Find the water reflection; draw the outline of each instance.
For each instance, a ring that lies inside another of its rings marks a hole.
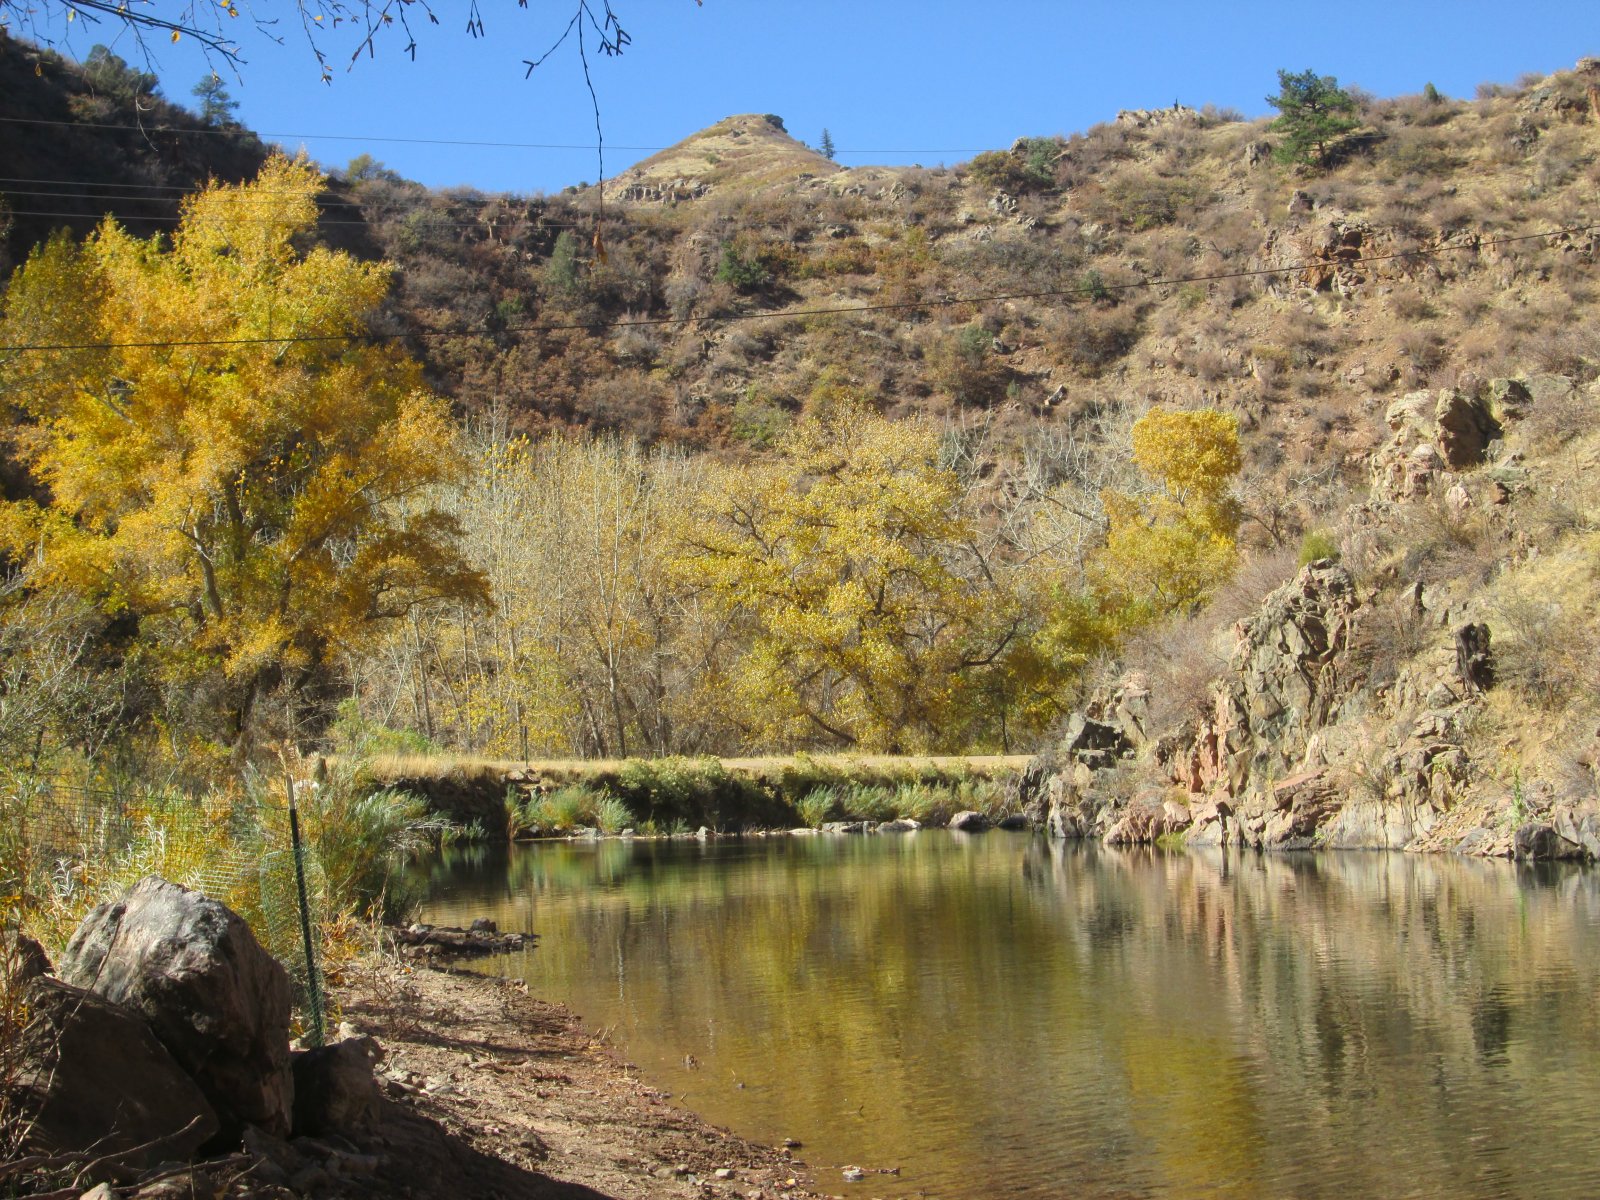
[[[1600,1194],[1600,1162],[1589,1127],[1599,1102],[1600,887],[1594,872],[1373,853],[1263,858],[1068,847],[1022,836],[921,834],[909,837],[778,839],[731,843],[567,843],[439,864],[431,915],[456,922],[483,914],[542,935],[539,949],[491,967],[523,974],[539,993],[571,1002],[594,1026],[613,1026],[626,1053],[698,1112],[756,1139],[802,1138],[811,1162],[902,1166],[903,1176],[866,1184],[872,1195],[1153,1197],[1584,1196]]]

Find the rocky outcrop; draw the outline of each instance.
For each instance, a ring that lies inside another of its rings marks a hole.
[[[1486,462],[1491,444],[1503,435],[1502,421],[1495,413],[1495,388],[1472,394],[1456,388],[1409,393],[1390,404],[1385,417],[1393,436],[1373,456],[1371,469],[1375,494],[1383,500],[1402,501],[1433,492],[1444,480],[1454,481],[1455,474]],[[1521,411],[1516,397],[1528,395],[1526,387],[1509,380],[1499,382],[1500,411]]]
[[[1117,112],[1116,123],[1139,129],[1148,129],[1178,123],[1197,122],[1201,119],[1199,112],[1191,107],[1176,103],[1171,108],[1123,110]]]
[[[28,1018],[15,1046],[16,1073],[8,1087],[19,1129],[25,1130],[23,1152],[55,1155],[93,1148],[95,1158],[110,1157],[121,1166],[137,1169],[188,1158],[219,1129],[216,1114],[197,1085],[137,1015],[93,993],[44,976],[29,983],[23,996]]]
[[[282,1135],[290,1130],[293,1086],[289,1063],[290,984],[284,969],[260,946],[244,921],[222,904],[156,877],[137,883],[123,899],[97,908],[87,916],[69,943],[60,966],[61,978],[141,1016],[174,1060],[193,1078],[217,1114],[223,1137],[235,1139],[248,1123]]]
[[[1169,773],[1188,794],[1240,796],[1255,775],[1283,774],[1301,759],[1310,736],[1324,726],[1347,693],[1350,681],[1341,672],[1358,604],[1353,581],[1344,567],[1325,559],[1304,567],[1294,580],[1271,594],[1258,612],[1235,626],[1236,644],[1227,681],[1216,693],[1213,708],[1186,743],[1169,751]]]
[[[1406,847],[1429,835],[1456,803],[1473,772],[1464,747],[1464,716],[1495,681],[1489,627],[1428,612],[1418,589],[1403,620],[1420,624],[1435,649],[1414,656],[1387,679],[1373,680],[1372,667],[1394,653],[1379,625],[1365,631],[1362,624],[1384,614],[1364,606],[1348,571],[1333,560],[1310,563],[1234,628],[1235,649],[1203,715],[1169,731],[1148,728],[1148,684],[1133,676],[1075,716],[1051,758],[1026,775],[1047,813],[1046,828],[1054,837],[1096,837],[1113,844],[1140,844],[1180,836],[1189,843],[1290,850],[1317,847]],[[1482,852],[1511,853],[1509,829],[1504,844]],[[1581,846],[1575,832],[1560,835]]]

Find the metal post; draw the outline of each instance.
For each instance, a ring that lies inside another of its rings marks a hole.
[[[301,840],[293,779],[286,771],[285,778],[292,849],[298,897],[298,903],[306,967],[311,1026],[307,1040],[311,1046],[322,1046],[326,1039],[325,1020],[320,986],[318,982],[308,896],[304,865],[304,853]]]

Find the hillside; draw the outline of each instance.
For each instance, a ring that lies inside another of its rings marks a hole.
[[[236,126],[214,126],[160,96],[157,79],[110,54],[95,70],[84,70],[52,51],[38,49],[0,32],[0,88],[6,96],[5,121],[0,127],[0,152],[8,177],[0,186],[0,275],[22,261],[29,249],[60,227],[84,236],[107,213],[112,213],[141,236],[172,230],[179,197],[211,177],[235,182],[252,177],[266,158],[266,148],[252,132]]]
[[[786,436],[849,394],[891,418],[926,417],[944,430],[939,462],[960,473],[977,575],[1006,572],[1038,613],[1082,582],[1107,525],[1105,492],[1139,488],[1128,432],[1152,408],[1217,410],[1236,420],[1244,463],[1235,486],[1244,559],[1231,584],[1108,647],[1084,650],[1028,719],[969,717],[974,745],[1013,750],[1053,712],[1075,710],[1055,805],[1059,828],[1142,840],[1204,822],[1123,824],[1130,795],[1196,812],[1218,802],[1258,823],[1211,837],[1407,844],[1436,835],[1446,813],[1546,810],[1562,797],[1594,801],[1598,611],[1595,256],[1600,247],[1600,59],[1574,69],[1461,101],[1435,94],[1358,100],[1357,127],[1317,170],[1279,162],[1269,123],[1185,108],[1130,112],[1068,138],[1027,137],[954,168],[841,168],[787,136],[775,116],[732,116],[596,187],[532,197],[428,191],[363,158],[334,176],[321,200],[326,240],[399,266],[380,329],[401,333],[470,428],[531,437],[539,476],[594,488],[589,470],[660,481],[633,569],[663,571],[668,514],[728,463],[768,470]],[[711,624],[663,630],[693,599],[649,594],[636,628],[549,699],[551,753],[726,752],[761,749],[747,716],[717,706],[721,666]],[[456,613],[350,671],[360,713],[455,749],[506,753],[530,735],[521,699],[534,684],[494,658]],[[473,552],[513,588],[574,568],[579,549],[530,525],[474,533]],[[1344,634],[1314,662],[1273,663],[1247,626],[1269,641],[1310,604],[1308,587]],[[73,90],[8,44],[4,82],[38,112],[72,111]],[[512,645],[553,620],[543,595],[502,605],[487,643]],[[605,449],[590,463],[553,433],[613,433],[687,458]],[[1286,779],[1309,776],[1305,818],[1266,834]],[[1465,677],[1474,624],[1489,629],[1498,667],[1492,683]],[[80,154],[72,174],[19,143],[17,178],[91,178]],[[1327,795],[1368,789],[1379,814],[1347,819]],[[1284,594],[1301,558],[1338,560],[1339,577],[1317,575]],[[1307,707],[1317,717],[1291,729],[1239,715]],[[837,745],[842,735],[788,730],[784,746]],[[1106,744],[1072,744],[1088,720],[1117,728]],[[1138,719],[1107,719],[1143,692]],[[531,493],[507,519],[534,521]],[[637,653],[637,679],[617,665]]]

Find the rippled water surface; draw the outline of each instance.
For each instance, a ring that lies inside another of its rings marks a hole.
[[[1064,847],[1020,834],[907,836],[779,838],[718,843],[570,842],[453,859],[436,868],[430,918],[457,923],[483,914],[542,935],[538,949],[488,966],[525,977],[538,995],[569,1003],[660,1085],[707,1118],[757,1141],[796,1137],[826,1190],[869,1196],[1280,1197],[1600,1197],[1600,879],[1595,872],[1376,853],[1263,858]],[[836,1172],[842,1163],[902,1170],[848,1186]]]

